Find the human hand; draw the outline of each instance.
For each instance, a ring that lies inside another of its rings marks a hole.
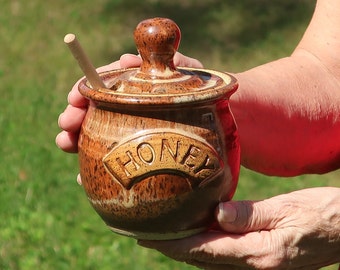
[[[79,93],[78,88],[78,83],[84,78],[80,78],[74,85],[68,95],[68,105],[64,111],[59,116],[58,121],[58,125],[62,130],[56,137],[56,143],[59,148],[66,152],[72,153],[76,153],[78,149],[78,137],[81,125],[86,113],[89,101]],[[127,54],[121,57],[119,61],[116,61],[108,65],[98,68],[96,72],[101,72],[106,71],[111,69],[115,69],[131,67],[140,65],[140,59],[137,55]]]
[[[162,241],[138,241],[141,246],[155,249],[176,260],[206,269],[309,269],[317,269],[340,261],[340,188],[324,187],[302,190],[274,197],[261,201],[233,201],[220,204],[215,215],[222,231],[211,231],[180,240]]]
[[[68,105],[64,111],[59,115],[58,124],[62,130],[56,137],[56,143],[60,149],[66,152],[75,153],[78,151],[78,138],[81,125],[86,113],[88,105],[88,100],[81,95],[78,90],[78,83],[82,78],[75,83],[68,96]],[[136,67],[140,65],[142,60],[139,56],[131,54],[125,54],[121,56],[120,61],[116,61],[106,66],[101,67],[96,70],[101,72],[114,69]],[[204,66],[197,60],[183,55],[177,52],[174,57],[174,65],[179,66],[201,68]]]

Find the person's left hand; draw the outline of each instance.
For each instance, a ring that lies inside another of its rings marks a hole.
[[[76,153],[78,150],[78,137],[81,125],[86,114],[88,106],[88,100],[79,93],[78,88],[78,83],[84,78],[80,78],[74,85],[68,95],[68,104],[66,108],[59,116],[58,121],[58,125],[62,130],[56,137],[56,143],[59,148],[66,152],[72,153]],[[130,54],[122,55],[121,59],[110,64],[97,69],[97,72],[101,72],[106,71],[112,69],[127,68],[128,67],[139,66],[141,61],[139,56],[134,55]]]
[[[88,100],[79,93],[78,88],[78,82],[84,78],[82,78],[76,82],[72,88],[68,96],[68,105],[64,111],[59,115],[58,124],[62,130],[56,137],[56,143],[59,148],[66,152],[75,153],[78,151],[78,138],[81,125],[87,111],[88,105]],[[122,68],[128,68],[140,66],[142,60],[139,55],[127,54],[123,54],[118,61],[116,61],[108,65],[98,68],[96,72],[100,72]],[[193,58],[189,57],[177,52],[174,57],[174,64],[177,66],[187,67],[202,68],[203,66],[201,62]]]
[[[162,241],[138,241],[141,246],[155,249],[176,260],[206,269],[309,269],[317,269],[340,261],[340,188],[326,187],[322,188],[312,188],[281,195],[261,201],[236,201],[221,203],[217,212],[217,219],[222,229],[221,231],[211,231],[180,240]]]

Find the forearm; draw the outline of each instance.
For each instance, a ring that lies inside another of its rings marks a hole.
[[[326,12],[327,1],[320,0],[313,19],[302,40],[293,55],[255,68],[242,73],[236,74],[240,84],[240,88],[231,100],[231,106],[239,129],[242,152],[242,163],[247,167],[263,173],[272,175],[289,176],[307,173],[324,173],[340,167],[340,65],[340,42],[336,37],[340,38],[340,23],[334,26],[330,19],[327,24],[332,34],[323,37],[324,20],[320,26],[319,22],[323,18],[321,12]],[[340,3],[333,6],[339,6],[340,11]]]
[[[231,106],[239,129],[242,153],[242,163],[247,167],[266,174],[288,176],[306,173],[322,173],[340,167],[340,103],[339,88],[334,81],[323,79],[323,74],[318,71],[316,67],[312,69],[308,62],[302,68],[300,59],[286,58],[236,75],[240,84],[239,92],[231,99]],[[282,75],[284,70],[289,70],[288,74]]]

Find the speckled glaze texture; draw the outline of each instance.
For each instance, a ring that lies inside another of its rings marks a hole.
[[[82,126],[79,142],[79,159],[82,182],[90,203],[110,228],[115,232],[140,239],[174,239],[188,236],[209,229],[214,220],[214,210],[218,202],[230,200],[236,190],[240,163],[240,153],[237,129],[228,104],[230,95],[237,89],[237,81],[231,76],[221,72],[203,69],[175,68],[172,58],[180,42],[180,31],[177,25],[169,19],[156,18],[141,22],[137,27],[134,34],[137,47],[143,60],[141,67],[123,70],[115,70],[99,74],[107,88],[92,89],[85,78],[79,85],[79,91],[92,101]]]

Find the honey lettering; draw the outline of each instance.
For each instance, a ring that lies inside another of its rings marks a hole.
[[[137,182],[148,176],[159,174],[165,171],[169,173],[185,175],[201,181],[217,173],[223,168],[223,164],[217,153],[209,144],[202,140],[194,139],[183,134],[171,132],[151,132],[118,144],[103,158],[104,165],[110,174],[126,188],[129,189]]]

